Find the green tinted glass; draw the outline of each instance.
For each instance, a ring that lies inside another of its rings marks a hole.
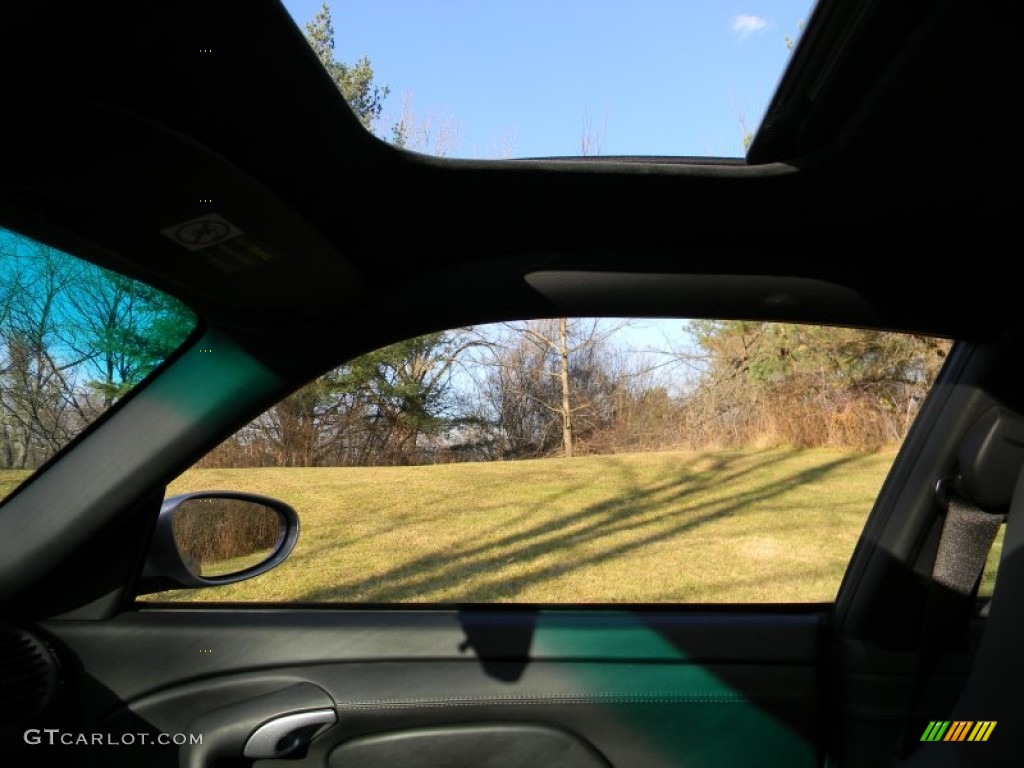
[[[9,230],[0,227],[0,500],[134,387],[182,343],[197,324],[194,314],[178,301],[146,285],[94,265]]]

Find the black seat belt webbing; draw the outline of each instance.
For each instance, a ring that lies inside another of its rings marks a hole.
[[[905,756],[919,745],[918,721],[923,722],[933,718],[919,716],[928,680],[942,652],[961,640],[968,627],[976,587],[984,570],[993,542],[1006,516],[987,512],[968,500],[951,494],[948,501],[947,511],[929,585],[921,631],[918,656],[902,752]]]
[[[983,570],[993,543],[1005,516],[988,512],[968,501],[956,496],[951,496],[932,573],[932,587],[963,597],[969,603]]]

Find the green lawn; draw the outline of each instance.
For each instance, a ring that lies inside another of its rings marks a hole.
[[[298,509],[303,531],[292,557],[274,571],[234,586],[159,595],[162,600],[402,602],[771,602],[832,600],[866,516],[894,456],[891,451],[869,454],[816,449],[712,452],[671,452],[509,462],[392,468],[192,469],[172,484],[169,494],[206,489],[244,490],[278,497]]]

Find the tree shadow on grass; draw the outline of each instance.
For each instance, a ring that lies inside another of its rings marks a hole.
[[[409,524],[403,522],[388,525],[372,532],[362,534],[342,540],[332,539],[326,536],[318,539],[316,544],[300,550],[297,545],[295,552],[289,557],[288,562],[292,564],[310,564],[303,561],[313,561],[314,565],[325,553],[343,549],[347,546],[388,535],[398,531]],[[582,489],[583,485],[574,485],[550,494],[534,504],[535,509],[553,503],[564,497],[572,495]],[[476,536],[465,543],[470,544],[476,540],[490,536],[498,530],[510,527],[515,527],[515,523],[503,519],[497,526]],[[450,555],[444,551],[419,558],[420,564],[438,559],[447,560]]]
[[[376,575],[310,590],[299,598],[301,602],[353,602],[391,603],[426,600],[434,592],[473,581],[473,585],[458,592],[458,602],[513,601],[525,588],[554,580],[587,565],[623,555],[700,528],[721,519],[755,511],[752,506],[778,496],[802,484],[822,479],[858,459],[852,455],[765,482],[756,488],[705,502],[706,511],[682,510],[678,507],[694,496],[784,462],[798,452],[769,453],[760,460],[736,468],[739,455],[721,455],[709,469],[705,460],[701,469],[687,474],[688,464],[680,468],[679,478],[643,487],[630,467],[621,466],[632,491],[592,504],[577,512],[555,517],[486,542],[475,541],[454,549],[426,554]],[[512,562],[529,570],[511,576],[503,569]],[[581,556],[580,547],[597,545],[608,542],[600,551]],[[555,563],[541,561],[557,551],[567,555]],[[610,543],[625,534],[634,536],[630,541]],[[551,501],[547,499],[532,506],[533,513]]]

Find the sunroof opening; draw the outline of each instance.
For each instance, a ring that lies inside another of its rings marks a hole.
[[[392,0],[285,0],[285,5],[366,127],[380,138],[412,150],[438,156],[484,159],[566,156],[691,156],[742,157],[762,118],[815,0],[742,0],[728,4],[691,0],[597,0],[519,0],[513,3],[454,0],[415,2]]]

